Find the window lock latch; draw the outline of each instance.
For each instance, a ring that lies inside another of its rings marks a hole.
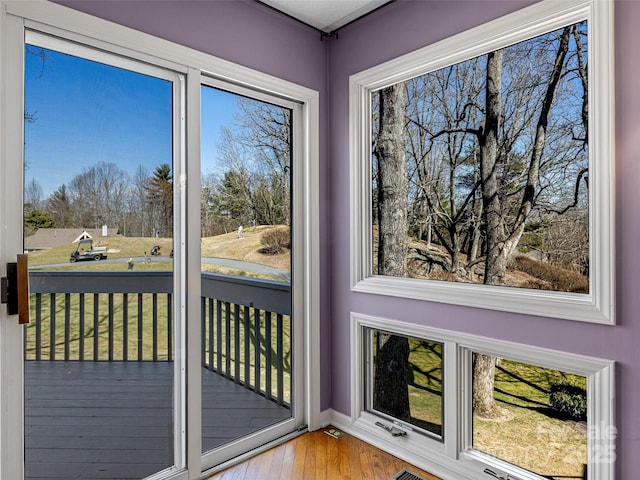
[[[407,432],[396,427],[392,425],[389,426],[385,425],[381,422],[376,422],[375,425],[381,428],[382,428],[388,432],[394,437],[402,437],[407,436]]]
[[[488,468],[485,468],[483,472],[484,473],[489,475],[497,479],[498,480],[518,480],[510,475],[504,476],[502,476],[492,470]]]
[[[484,473],[489,475],[499,480],[507,480],[506,478],[499,475],[495,472],[488,468],[485,468],[483,472]]]

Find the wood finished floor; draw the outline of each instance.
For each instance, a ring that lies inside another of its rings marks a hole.
[[[439,480],[438,478],[366,443],[352,436],[345,434],[339,439],[335,439],[326,434],[323,429],[305,434],[256,456],[238,465],[209,477],[209,480],[388,480],[399,471],[405,468],[409,471],[427,480]]]

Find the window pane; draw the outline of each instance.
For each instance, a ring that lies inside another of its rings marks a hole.
[[[368,391],[368,410],[414,426],[429,433],[442,437],[443,429],[443,394],[442,381],[443,363],[442,358],[443,344],[418,338],[396,335],[377,330],[370,330],[370,379]]]
[[[25,248],[29,251],[32,322],[25,327],[25,479],[96,478],[122,479],[143,478],[174,465],[174,393],[175,328],[174,265],[172,256],[174,236],[173,180],[174,114],[178,106],[174,93],[173,73],[143,65],[134,66],[163,76],[148,75],[28,43],[25,50],[25,161],[24,218]],[[86,50],[87,54],[118,65],[122,60]]]
[[[292,253],[290,172],[292,147],[292,110],[204,85],[201,89],[202,108],[201,217],[201,250],[203,362],[202,381],[202,450],[206,452],[290,419],[293,415],[292,374],[291,257]]]
[[[580,293],[589,293],[589,158],[588,139],[587,22],[583,21],[536,37],[381,89],[371,94],[371,173],[373,273],[377,275]]]
[[[585,377],[569,373],[491,356],[474,354],[473,395],[473,448],[550,479],[583,478],[587,460],[587,382]]]

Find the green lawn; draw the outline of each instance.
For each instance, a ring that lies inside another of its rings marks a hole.
[[[549,401],[549,391],[552,383],[566,383],[586,388],[586,378],[576,375],[502,359],[498,364],[495,382],[495,397],[500,413],[493,419],[473,418],[473,442],[474,448],[550,478],[559,479],[581,479],[586,458],[587,443],[586,424],[563,418],[551,409]],[[410,363],[409,394],[412,423],[435,433],[439,433],[438,427],[442,425],[442,353],[440,344],[410,339]]]

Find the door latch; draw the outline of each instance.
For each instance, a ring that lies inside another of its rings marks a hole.
[[[17,254],[17,262],[11,262],[6,264],[6,268],[7,276],[1,278],[1,303],[7,304],[7,313],[10,315],[18,315],[18,324],[29,324],[29,295],[28,272],[28,262],[26,254]]]

